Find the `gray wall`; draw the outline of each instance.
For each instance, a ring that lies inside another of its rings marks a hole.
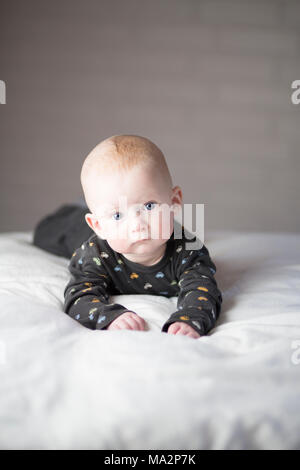
[[[300,2],[291,0],[182,0],[138,1],[62,0],[58,1],[30,0],[1,0],[0,23],[0,79],[7,83],[7,104],[0,106],[0,146],[1,166],[0,231],[31,230],[40,218],[62,204],[74,201],[82,196],[79,175],[84,157],[99,141],[113,134],[130,133],[148,136],[165,152],[175,184],[181,185],[185,203],[205,203],[205,230],[227,229],[231,230],[300,231],[299,177],[300,171],[300,107],[291,103],[291,82],[300,78]]]

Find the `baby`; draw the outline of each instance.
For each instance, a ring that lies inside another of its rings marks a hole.
[[[157,146],[146,138],[134,135],[117,135],[106,139],[96,146],[86,158],[81,171],[81,182],[87,204],[90,212],[85,214],[85,221],[92,230],[92,235],[73,253],[69,266],[71,278],[64,292],[65,298],[64,311],[84,326],[93,329],[122,330],[145,330],[145,320],[136,312],[131,311],[121,304],[109,302],[109,295],[132,294],[146,294],[170,297],[178,296],[177,309],[163,325],[162,331],[172,334],[180,334],[195,338],[205,335],[215,324],[221,309],[222,297],[214,278],[216,268],[202,242],[197,250],[187,249],[187,243],[191,243],[191,239],[185,237],[185,229],[181,226],[181,238],[174,238],[174,215],[182,208],[182,192],[179,186],[174,186],[163,154]]]

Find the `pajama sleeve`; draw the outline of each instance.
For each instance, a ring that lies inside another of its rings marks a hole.
[[[210,258],[209,253],[206,247],[203,244],[201,249],[192,251],[182,249],[181,254],[178,258],[176,264],[178,283],[180,289],[178,294],[177,309],[163,326],[162,331],[167,331],[170,324],[178,321],[189,324],[201,336],[207,334],[214,326],[221,310],[222,295],[214,278],[216,267]]]
[[[104,329],[116,318],[129,310],[122,305],[114,303],[109,303],[108,289],[111,282],[109,275],[104,267],[94,243],[90,243],[87,241],[73,253],[72,257],[69,264],[69,270],[71,274],[71,278],[64,291],[64,312],[87,328],[92,329]]]

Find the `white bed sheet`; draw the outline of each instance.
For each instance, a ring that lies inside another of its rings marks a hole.
[[[0,447],[4,449],[187,449],[300,449],[300,238],[298,234],[274,233],[211,232],[206,238],[205,243],[217,267],[216,279],[223,294],[222,312],[216,326],[208,335],[197,340],[160,332],[161,325],[176,306],[176,299],[144,295],[120,295],[112,298],[142,315],[148,323],[148,331],[93,331],[85,328],[62,312],[63,290],[69,278],[67,267],[68,260],[47,253],[31,245],[32,232],[14,232],[0,234],[0,298],[1,302],[0,327]]]

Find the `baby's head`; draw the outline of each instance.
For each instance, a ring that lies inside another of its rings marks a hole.
[[[81,182],[86,202],[91,212],[85,215],[86,222],[97,235],[108,242],[112,249],[123,254],[129,253],[139,255],[153,253],[170,238],[174,227],[174,213],[182,206],[182,193],[179,186],[172,187],[172,179],[163,154],[159,148],[147,138],[134,135],[117,135],[106,139],[98,144],[85,159],[81,173]]]

